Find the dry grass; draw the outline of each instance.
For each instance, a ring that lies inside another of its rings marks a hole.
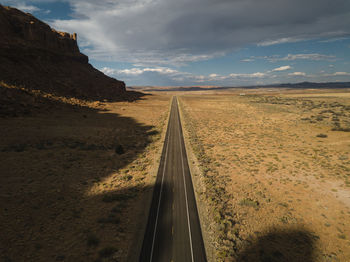
[[[9,261],[111,261],[125,261],[128,253],[140,224],[148,222],[140,214],[147,204],[145,196],[150,193],[154,181],[157,164],[155,160],[162,143],[160,138],[165,126],[170,97],[161,95],[151,95],[134,102],[124,102],[108,103],[101,101],[89,103],[77,100],[72,101],[57,97],[53,99],[43,97],[66,105],[55,105],[47,114],[39,110],[34,114],[24,116],[0,118],[1,135],[0,140],[0,222],[1,226],[0,249],[0,260]]]
[[[217,261],[224,261],[299,261],[350,261],[350,133],[346,132],[350,125],[350,97],[348,93],[316,94],[295,94],[289,91],[284,94],[255,94],[240,96],[234,94],[226,95],[185,95],[180,98],[186,129],[190,135],[190,144],[199,161],[205,188],[199,189],[210,208],[210,216],[216,223],[211,229],[216,235]],[[264,250],[268,242],[270,251]]]

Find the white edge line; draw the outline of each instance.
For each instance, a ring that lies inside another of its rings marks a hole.
[[[162,175],[161,186],[159,200],[157,209],[157,213],[156,217],[155,226],[152,243],[151,251],[150,262],[152,262],[153,256],[154,245],[156,233],[158,218],[159,214],[160,206],[162,195],[163,184],[165,172],[166,166],[167,160],[166,162],[167,157],[169,141],[170,133],[170,128],[167,130],[169,130],[167,138],[167,143],[165,155],[165,162]],[[169,122],[170,124],[170,121],[171,113],[169,117]],[[168,128],[169,126],[169,124],[168,123]]]
[[[187,194],[185,178],[184,171],[184,165],[182,149],[182,143],[180,134],[181,128],[180,130],[181,125],[179,124],[179,132],[180,144],[180,148],[182,164],[182,170],[184,185],[185,193],[186,207],[187,215],[187,219],[189,231],[190,244],[191,250],[191,254],[192,262],[194,262],[193,249],[192,244],[191,229],[189,215],[188,203]],[[178,116],[179,122],[180,123],[179,113],[178,111]]]

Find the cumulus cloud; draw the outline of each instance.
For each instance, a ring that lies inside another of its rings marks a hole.
[[[108,75],[122,74],[123,75],[130,75],[135,76],[140,75],[146,72],[155,72],[161,74],[170,75],[179,74],[180,72],[176,70],[169,68],[164,67],[148,68],[138,68],[124,69],[118,70],[107,67],[104,67],[100,70],[104,73]]]
[[[292,67],[288,65],[289,66],[283,66],[276,68],[272,70],[273,72],[278,71],[283,71],[291,69]]]
[[[118,1],[104,0],[97,1],[91,0],[67,0],[72,7],[74,19],[49,21],[52,25],[58,29],[77,33],[86,53],[96,59],[125,61],[135,63],[172,65],[205,60],[227,53],[248,44],[271,45],[327,36],[336,37],[343,37],[350,34],[350,1],[346,0],[279,0],[251,0],[247,1],[239,0],[230,1],[224,0],[213,1],[209,0],[164,0],[160,1],[146,0],[122,0]]]
[[[331,75],[335,76],[350,76],[350,73],[346,72],[336,72]]]
[[[157,72],[161,74],[175,74],[179,72],[176,70],[175,70],[168,68],[160,67],[158,68],[144,68],[143,71],[146,72]]]
[[[232,73],[224,75],[213,73],[206,75],[197,75],[192,73],[180,71],[171,68],[165,67],[153,67],[155,68],[148,67],[140,68],[142,67],[137,67],[126,69],[115,69],[106,67],[99,69],[104,73],[110,76],[115,77],[129,77],[133,77],[144,76],[151,73],[152,74],[162,75],[174,81],[181,82],[191,82],[196,83],[226,81],[236,79],[244,81],[244,80],[248,80],[267,77],[269,76],[269,73],[256,72],[254,73]]]
[[[157,66],[155,67],[143,67],[138,67],[121,69],[115,69],[107,67],[102,68],[101,71],[110,76],[125,80],[133,85],[147,85],[152,83],[152,85],[222,85],[226,86],[255,85],[286,82],[285,75],[281,77],[281,74],[274,74],[275,71],[256,72],[250,73],[232,73],[226,74],[210,73],[206,75],[192,73],[178,70],[168,67]],[[301,77],[306,77],[311,81],[319,81],[328,82],[330,77],[350,77],[350,72],[342,72],[328,73],[320,72],[320,74],[308,74],[304,72],[295,71],[287,74],[289,81],[294,82],[300,81]]]
[[[119,70],[118,72],[119,74],[132,75],[139,75],[143,73],[144,71],[140,69],[136,68],[131,68],[133,69],[129,69]]]
[[[350,72],[342,72],[338,71],[340,72],[328,73],[323,73],[322,76],[325,77],[348,77],[350,76]]]
[[[112,68],[106,67],[104,67],[100,69],[100,71],[107,75],[114,75],[116,72],[116,70]]]
[[[242,62],[252,62],[256,60],[252,58],[248,58],[240,60]]]
[[[306,73],[302,72],[292,72],[294,73],[290,73],[287,75],[292,76],[306,76]]]
[[[229,74],[230,77],[235,78],[261,78],[267,75],[265,73],[257,72],[256,73],[244,74],[240,73],[240,74],[235,73]]]

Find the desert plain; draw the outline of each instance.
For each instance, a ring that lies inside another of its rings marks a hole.
[[[206,241],[208,257],[214,261],[350,261],[350,95],[348,90],[278,90],[257,89],[223,93],[208,92],[180,96],[180,102],[187,139],[193,153],[192,166],[199,166],[198,171],[193,167],[192,177],[197,181],[197,200],[205,206],[200,212],[204,223],[202,227]]]
[[[1,112],[0,188],[2,260],[7,261],[133,261],[141,244],[163,143],[172,96],[177,96],[178,100],[207,254],[208,261],[350,261],[350,93],[348,89],[316,90],[276,89],[255,89],[218,92],[150,92],[129,101],[93,101],[55,96],[2,84],[3,97],[11,97],[11,93],[17,92],[16,99],[22,99],[17,108],[4,107]]]

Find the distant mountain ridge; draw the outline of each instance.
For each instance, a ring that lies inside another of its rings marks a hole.
[[[50,28],[50,26],[32,16],[32,15],[13,8],[0,5],[0,80],[6,83],[31,89],[36,89],[64,96],[92,99],[112,99],[126,93],[125,83],[105,75],[93,67],[88,62],[88,57],[80,52],[77,43],[77,35],[64,32],[60,32]]]
[[[249,89],[266,88],[280,88],[303,89],[331,89],[346,88],[350,88],[350,82],[329,82],[325,83],[307,82],[302,82],[298,83],[286,83],[278,84],[264,85],[242,86],[235,86],[202,87],[198,86],[180,87],[157,88],[147,88],[142,91],[198,91],[219,90],[225,90],[239,88]]]

